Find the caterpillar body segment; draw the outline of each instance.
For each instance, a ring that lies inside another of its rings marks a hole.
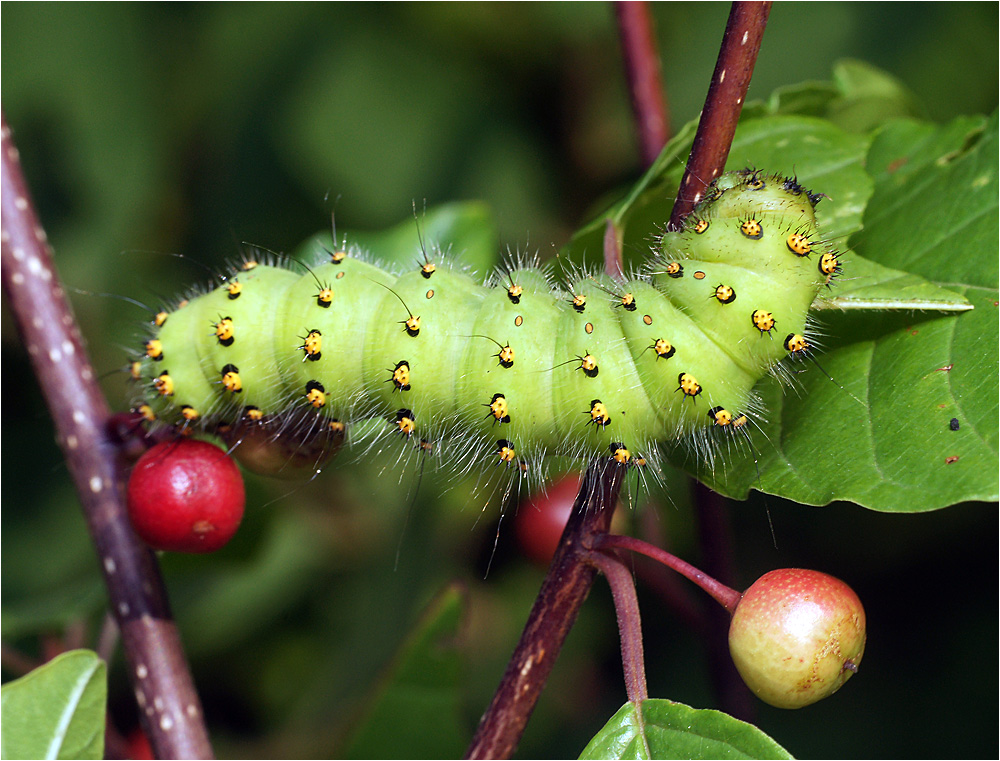
[[[632,286],[640,308],[627,316],[620,315],[638,376],[657,416],[657,434],[650,437],[657,439],[674,438],[704,426],[705,411],[711,407],[701,408],[709,397],[728,409],[746,409],[751,397],[751,389],[760,376],[748,373],[712,341],[706,341],[706,335],[688,310],[675,304],[653,284],[639,283]],[[663,361],[650,347],[658,339],[665,339],[673,349],[671,356]],[[698,394],[686,393],[681,387],[680,374],[686,374],[705,390]]]
[[[360,398],[359,381],[370,372],[364,350],[383,299],[392,294],[385,289],[395,282],[395,277],[370,263],[353,256],[337,256],[312,269],[312,274],[295,273],[298,281],[287,290],[272,344],[273,357],[279,358],[279,371],[284,380],[278,405],[261,409],[278,411],[285,405],[300,403],[309,381],[319,381],[327,397],[322,416],[344,420],[354,417],[353,408]],[[307,331],[318,330],[323,338],[322,357],[310,362],[299,348]],[[321,288],[329,289],[331,296],[328,307],[320,306],[315,296]],[[264,323],[258,329],[262,342],[270,332]]]
[[[494,419],[483,419],[477,409],[474,414],[481,435],[507,439],[524,452],[529,441],[548,448],[561,441],[562,434],[555,406],[560,375],[554,366],[557,362],[557,337],[562,316],[571,309],[556,296],[541,272],[529,270],[516,270],[510,277],[522,290],[515,305],[502,286],[488,290],[462,353],[459,388],[462,397],[484,403],[494,394],[503,394],[506,403],[508,422],[499,423]]]
[[[425,260],[399,276],[347,252],[323,253],[325,262],[303,270],[263,264],[236,272],[213,290],[191,298],[152,327],[137,373],[143,398],[159,421],[175,426],[213,428],[246,422],[277,421],[283,436],[307,441],[324,435],[339,445],[360,420],[380,418],[382,435],[400,436],[459,464],[474,459],[529,470],[529,461],[547,454],[592,457],[628,452],[630,461],[645,462],[656,453],[657,443],[705,429],[739,430],[758,410],[753,385],[792,352],[784,336],[807,337],[806,318],[814,297],[830,276],[819,264],[834,254],[817,234],[813,208],[817,199],[792,179],[749,171],[725,175],[714,184],[681,230],[663,233],[646,274],[626,281],[582,275],[558,289],[538,267],[515,266],[484,286],[445,262]]]
[[[486,291],[465,274],[439,266],[428,279],[419,271],[409,272],[396,279],[388,292],[385,288],[369,324],[364,349],[364,378],[354,380],[356,386],[383,409],[408,408],[415,413],[415,434],[421,437],[433,427],[439,427],[459,415],[461,399],[456,389],[459,366],[455,361],[471,334],[474,321]],[[404,390],[391,381],[389,371],[405,362],[409,373],[409,388]],[[420,329],[417,335],[410,335],[402,324],[408,317],[408,310],[420,317]]]
[[[185,305],[171,312],[157,329],[157,338],[164,349],[160,358],[144,358],[140,373],[143,379],[152,381],[155,391],[148,400],[158,418],[179,424],[175,414],[182,405],[196,411],[203,421],[226,420],[238,415],[241,409],[248,406],[270,409],[284,400],[283,384],[269,343],[274,331],[268,331],[266,344],[259,333],[259,312],[273,314],[284,293],[299,278],[294,272],[272,267],[259,267],[250,272],[241,273],[238,279],[228,281],[208,293],[189,299]],[[227,391],[223,383],[223,367],[234,366],[239,377],[241,390],[236,394]],[[228,332],[221,338],[219,325],[224,322],[229,325]]]
[[[650,266],[655,284],[685,309],[720,349],[728,353],[751,374],[763,374],[787,355],[782,344],[758,326],[771,327],[770,319],[779,326],[790,325],[789,332],[803,333],[808,311],[827,276],[818,266],[825,256],[837,256],[818,235],[813,207],[820,197],[812,195],[791,178],[748,170],[724,175],[690,217],[683,230],[663,233],[657,256]],[[719,283],[734,290],[735,299],[725,304],[712,296]],[[746,236],[746,221],[753,220],[756,237]],[[676,278],[665,271],[679,264],[683,274]],[[754,320],[754,313],[770,315],[767,322]],[[698,221],[710,221],[707,227],[698,233]],[[803,240],[808,241],[809,254],[802,255]]]

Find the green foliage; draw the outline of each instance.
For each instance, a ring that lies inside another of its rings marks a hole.
[[[640,704],[626,703],[591,741],[581,755],[580,759],[788,759],[793,757],[773,740],[756,728],[718,711],[694,709],[688,706],[661,699],[647,699]]]
[[[92,651],[75,650],[60,655],[21,678],[5,684],[1,690],[3,732],[2,759],[101,759],[104,755],[104,732],[107,689],[106,666]]]
[[[449,758],[462,756],[469,740],[466,718],[460,698],[465,664],[461,654],[464,641],[467,600],[461,585],[453,584],[446,588],[429,606],[399,649],[388,672],[376,686],[362,715],[356,723],[345,749],[345,756],[351,758]]]
[[[436,206],[431,210],[415,208],[415,217],[381,232],[349,231],[345,233],[348,241],[365,251],[376,252],[380,262],[403,268],[412,267],[415,261],[415,253],[428,244],[448,244],[447,252],[477,273],[487,274],[498,262],[498,236],[494,216],[486,203],[470,201]],[[328,247],[333,241],[322,236]]]

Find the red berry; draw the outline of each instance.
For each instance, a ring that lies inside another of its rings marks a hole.
[[[128,511],[134,528],[141,538],[154,549],[194,553],[211,552],[224,546],[236,532],[244,512],[245,495],[242,477],[236,464],[223,450],[205,441],[182,439],[155,445],[141,457],[132,472],[127,489]]]
[[[520,504],[515,519],[515,533],[522,552],[525,556],[543,566],[548,567],[557,549],[565,527],[572,513],[573,506],[581,486],[582,474],[578,472],[570,472],[558,478],[543,490],[535,493],[526,501]],[[611,530],[616,533],[624,532],[627,521],[623,511],[618,509],[612,519]]]
[[[800,569],[780,569],[765,574],[743,594],[732,618],[729,636],[730,649],[735,664],[745,682],[759,698],[772,705],[783,708],[799,708],[831,695],[856,672],[863,655],[866,636],[866,620],[862,604],[852,589],[839,579],[816,571]]]
[[[537,562],[546,566],[550,563],[559,543],[560,539],[571,514],[573,505],[580,488],[581,477],[580,473],[570,473],[558,479],[543,492],[536,493],[527,501],[519,505],[515,521],[515,529],[518,542],[524,555]]]
[[[136,761],[142,761],[156,759],[148,738],[140,727],[135,727],[131,733],[126,737],[127,751],[128,751],[127,758]]]

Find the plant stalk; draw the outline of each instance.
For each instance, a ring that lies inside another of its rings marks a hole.
[[[672,212],[669,227],[676,230],[701,199],[705,188],[723,172],[749,85],[770,11],[771,2],[733,2],[717,62],[687,165]]]
[[[620,636],[624,675],[628,700],[637,704],[648,698],[642,637],[640,612],[634,582],[631,572],[618,557],[596,550],[587,556],[587,561],[593,565],[606,577],[612,592]]]
[[[571,515],[524,629],[495,694],[481,720],[466,755],[470,759],[511,758],[568,633],[591,587],[595,573],[594,567],[584,562],[596,537],[608,531],[626,469],[608,458],[592,463],[585,476]]]
[[[650,166],[659,154],[666,142],[670,133],[670,125],[661,74],[660,57],[657,50],[654,26],[649,3],[644,1],[614,2],[615,11],[623,57],[642,163],[644,167]]]
[[[46,235],[38,220],[4,114],[0,115],[2,175],[2,266],[3,287],[54,422],[57,438],[74,482],[100,562],[129,665],[129,673],[148,738],[159,758],[212,758],[212,753],[199,700],[188,668],[155,557],[135,536],[128,521],[124,498],[124,464],[109,436],[108,423],[110,414],[85,351],[83,340],[56,272]]]
[[[597,549],[622,549],[640,553],[670,568],[684,576],[702,588],[726,609],[731,615],[742,597],[741,593],[725,585],[683,560],[665,550],[633,537],[620,535],[606,534],[597,538],[596,545]]]

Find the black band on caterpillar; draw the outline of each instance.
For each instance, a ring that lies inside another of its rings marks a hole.
[[[645,462],[657,443],[698,429],[740,429],[756,409],[753,385],[787,355],[808,351],[806,317],[818,290],[840,271],[840,261],[817,234],[813,208],[820,197],[803,190],[796,180],[749,170],[725,175],[713,184],[682,230],[664,233],[645,274],[625,283],[585,275],[557,290],[537,267],[512,267],[487,287],[427,256],[415,270],[398,276],[345,251],[328,252],[305,276],[272,264],[245,265],[216,288],[157,316],[142,359],[131,372],[143,386],[143,413],[172,425],[213,427],[247,421],[282,421],[284,436],[302,430],[305,437],[334,424],[340,441],[356,420],[376,418],[427,450],[475,452],[500,465],[547,453],[576,456],[610,456],[621,462]],[[776,325],[787,339],[773,340]]]

